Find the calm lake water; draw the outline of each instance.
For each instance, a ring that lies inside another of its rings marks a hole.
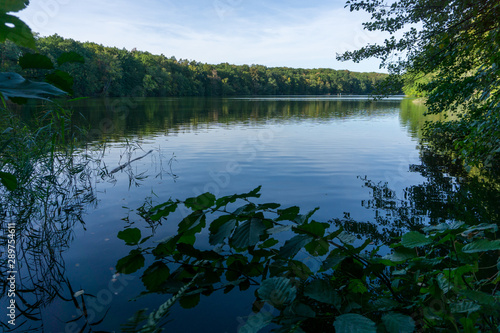
[[[90,147],[100,152],[101,164],[111,170],[126,162],[150,153],[107,178],[96,177],[97,206],[88,207],[83,218],[85,225],[75,224],[70,245],[63,254],[66,279],[71,283],[73,293],[81,290],[96,297],[86,296],[88,310],[96,322],[105,317],[96,330],[120,331],[119,327],[138,310],[144,308],[154,309],[167,300],[169,295],[145,296],[132,301],[143,289],[140,278],[142,271],[126,276],[115,276],[115,264],[131,250],[116,236],[128,223],[125,218],[142,230],[144,236],[152,234],[146,223],[132,212],[149,198],[158,204],[172,198],[184,199],[209,191],[219,196],[247,192],[262,184],[262,196],[258,202],[277,202],[285,206],[299,205],[303,211],[320,207],[314,218],[323,222],[348,213],[356,220],[373,220],[373,212],[360,204],[370,198],[370,189],[364,186],[363,177],[377,182],[387,182],[392,189],[402,192],[404,188],[423,182],[424,178],[418,173],[410,171],[410,165],[419,163],[418,134],[421,124],[422,108],[398,97],[376,101],[363,97],[280,97],[273,98],[195,99],[191,98],[84,100],[73,103],[73,109],[91,121]],[[197,307],[187,310],[175,305],[165,327],[167,332],[235,332],[251,313],[254,290],[244,292],[234,291],[224,296],[221,292],[203,298]],[[76,332],[83,327],[83,321],[67,322],[79,316],[73,304],[58,298],[41,310],[46,332]],[[156,230],[155,239],[159,240],[173,234],[181,217],[179,212]]]

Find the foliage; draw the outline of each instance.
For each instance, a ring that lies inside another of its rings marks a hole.
[[[362,243],[341,228],[336,229],[330,224],[313,220],[315,210],[302,214],[297,206],[285,208],[276,203],[258,203],[260,187],[248,193],[217,198],[209,192],[183,201],[171,200],[159,205],[139,209],[140,216],[150,223],[158,223],[177,211],[186,211],[185,217],[179,222],[176,234],[151,246],[138,228],[125,229],[118,236],[133,248],[128,256],[119,260],[116,269],[127,274],[140,272],[146,290],[142,294],[159,293],[178,294],[181,289],[180,303],[188,308],[198,304],[201,295],[208,296],[218,290],[229,292],[237,287],[242,290],[257,286],[254,320],[249,319],[239,332],[256,332],[272,323],[278,332],[309,332],[326,331],[347,332],[413,332],[418,330],[487,332],[496,330],[500,322],[499,290],[500,274],[498,228],[496,224],[481,224],[473,226],[457,221],[429,225],[420,231],[413,231],[393,240],[389,250],[372,246],[370,238]],[[208,229],[211,248],[199,244],[197,237]],[[264,310],[265,302],[271,307],[272,311]],[[181,290],[187,284],[191,285],[187,290]],[[143,271],[146,262],[152,263]],[[319,268],[314,268],[316,263],[322,264]]]
[[[337,58],[344,60],[350,59],[356,61],[371,57],[379,57],[392,73],[405,73],[406,78],[417,83],[415,93],[426,94],[429,113],[459,114],[460,119],[448,122],[438,122],[427,129],[427,140],[436,147],[446,152],[452,151],[469,165],[481,165],[494,169],[498,168],[500,157],[500,71],[499,67],[500,43],[500,4],[495,0],[488,0],[476,2],[467,0],[424,1],[400,0],[388,5],[379,0],[364,1],[360,0],[347,1],[351,11],[362,10],[372,14],[372,20],[364,24],[366,29],[386,31],[394,36],[385,40],[383,45],[372,44],[355,51],[345,53]],[[400,39],[395,37],[396,32],[402,32]]]
[[[74,77],[75,96],[109,96],[113,97],[136,96],[162,97],[167,96],[222,96],[245,95],[314,95],[337,94],[369,94],[375,92],[375,85],[388,75],[377,73],[360,73],[327,69],[297,69],[282,67],[270,68],[258,65],[246,66],[238,66],[225,63],[214,65],[168,57],[135,50],[130,51],[122,49],[108,47],[88,42],[83,43],[55,35],[38,39],[36,43],[38,52],[46,56]],[[0,52],[5,54],[0,67],[6,70],[25,74],[13,54],[25,54],[29,51],[6,44]],[[82,55],[85,64],[61,63],[59,60],[65,53],[72,52]]]
[[[26,8],[29,2],[28,0],[7,0],[0,3],[0,43],[4,43],[9,39],[17,45],[29,48],[35,48],[35,39],[29,27],[21,20],[16,16],[8,13],[14,12],[18,12]]]

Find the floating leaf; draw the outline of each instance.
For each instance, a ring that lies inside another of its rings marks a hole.
[[[282,277],[277,277],[264,280],[258,290],[258,294],[261,299],[276,307],[280,307],[287,304],[291,303],[296,297],[296,288],[292,285],[292,281],[290,279]]]
[[[158,291],[161,285],[170,275],[170,270],[163,262],[157,261],[150,266],[143,274],[141,278],[145,287],[150,291]]]
[[[126,245],[137,245],[141,238],[141,231],[137,228],[129,228],[122,231],[118,232],[118,238],[124,240],[126,243]]]
[[[135,249],[130,252],[127,256],[121,259],[117,262],[116,269],[119,273],[130,274],[135,272],[144,266],[145,259],[140,250]]]
[[[32,32],[28,25],[21,20],[15,16],[3,13],[0,13],[0,43],[5,43],[6,40],[10,40],[16,44],[16,45],[34,49],[36,48],[36,42]]]
[[[20,75],[16,73],[7,72],[5,73],[0,73],[0,92],[5,98],[14,97],[46,99],[44,96],[49,95],[63,95],[67,93],[46,82],[35,82],[25,79]]]
[[[262,219],[258,218],[253,218],[249,220],[238,226],[231,238],[231,242],[234,247],[240,249],[255,245],[259,242],[260,238],[265,232],[267,228]]]
[[[68,52],[66,52],[61,54],[57,60],[58,65],[60,66],[65,63],[85,63],[85,60],[83,56],[76,52],[72,51]]]
[[[377,333],[376,325],[373,321],[361,315],[348,313],[350,314],[344,314],[337,317],[334,323],[335,331],[337,333]]]
[[[425,235],[416,231],[412,231],[407,233],[403,235],[401,243],[404,247],[409,248],[413,248],[428,245],[432,243],[432,239],[427,238]]]
[[[462,248],[462,252],[466,253],[470,253],[483,252],[494,250],[500,250],[500,240],[496,240],[492,241],[485,239],[480,239],[466,245]]]
[[[20,65],[22,69],[54,69],[54,65],[50,59],[46,56],[41,54],[33,53],[27,53],[19,58],[19,65]]]
[[[392,312],[382,316],[382,321],[385,325],[386,329],[389,333],[410,333],[414,332],[415,328],[415,323],[413,319],[409,316],[398,313]]]
[[[10,191],[14,191],[18,187],[18,183],[16,177],[13,175],[9,173],[4,172],[0,172],[0,180],[3,185]]]

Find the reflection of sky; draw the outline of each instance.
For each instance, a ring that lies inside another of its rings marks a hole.
[[[44,36],[56,33],[64,37],[84,41],[92,41],[106,45],[130,49],[135,48],[153,53],[210,63],[259,64],[270,66],[347,69],[354,71],[379,71],[378,61],[368,61],[357,64],[351,62],[341,63],[335,60],[335,54],[348,50],[354,50],[374,41],[382,42],[384,36],[379,33],[363,31],[361,23],[371,18],[364,13],[350,12],[344,5],[344,1],[317,0],[313,1],[280,1],[214,0],[208,1],[194,0],[174,1],[154,0],[142,1],[120,0],[101,1],[56,0],[52,1],[33,1],[21,15],[33,30]]]
[[[113,269],[117,260],[125,256],[132,249],[116,238],[117,233],[127,224],[121,219],[127,216],[128,208],[135,209],[142,205],[145,197],[152,197],[158,203],[173,198],[184,199],[210,190],[220,196],[247,192],[263,184],[261,202],[279,202],[285,207],[299,205],[303,212],[317,207],[321,208],[313,217],[320,222],[336,217],[342,217],[344,212],[350,212],[352,218],[359,221],[373,219],[373,213],[361,207],[361,201],[369,199],[369,191],[357,177],[367,177],[375,182],[388,181],[391,188],[398,190],[422,182],[421,176],[408,172],[408,164],[418,162],[416,143],[400,124],[398,108],[385,106],[373,114],[356,113],[355,117],[323,119],[317,121],[313,118],[280,122],[246,122],[233,127],[211,125],[207,128],[180,131],[174,136],[156,134],[143,137],[141,145],[143,150],[134,151],[131,158],[135,158],[154,148],[153,153],[115,174],[117,183],[98,183],[99,208],[85,216],[87,232],[76,227],[76,236],[71,248],[65,255],[68,275],[76,287],[94,295],[107,286],[113,275]],[[199,331],[201,321],[214,332],[221,332],[217,322],[226,322],[228,331],[235,331],[238,316],[248,316],[251,310],[252,292],[247,292],[248,303],[241,301],[242,296],[237,292],[226,296],[220,294],[202,298],[201,306],[190,311],[174,309],[171,331]],[[127,300],[138,295],[141,284],[138,272],[123,293],[114,296],[108,317],[112,326],[132,315],[136,306],[153,308],[165,301],[166,297],[142,298],[131,304]],[[123,144],[114,143],[109,145],[104,160],[110,170],[127,160],[119,158],[127,152]],[[177,213],[159,228],[155,239],[159,240],[172,234],[182,216]],[[168,161],[173,153],[176,157],[171,170],[179,177],[175,180],[164,172],[163,178],[157,177],[161,172],[160,161],[168,172]],[[139,174],[144,173],[150,177],[142,181],[140,187],[130,186],[128,173]],[[129,220],[143,230],[143,237],[151,234],[142,221],[132,213]],[[192,317],[200,318],[195,323]]]

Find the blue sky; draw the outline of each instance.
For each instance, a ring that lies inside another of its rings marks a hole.
[[[349,62],[337,62],[334,54],[361,47],[367,43],[380,42],[385,36],[378,32],[371,33],[362,29],[361,23],[370,19],[366,13],[350,12],[341,0],[276,1],[246,0],[185,0],[181,1],[141,0],[32,0],[28,8],[18,14],[34,30],[44,36],[55,34],[81,41],[92,41],[108,46],[130,49],[135,48],[157,54],[210,63],[255,64],[309,68],[321,67],[357,71],[380,71],[377,60],[371,60],[356,64]]]

